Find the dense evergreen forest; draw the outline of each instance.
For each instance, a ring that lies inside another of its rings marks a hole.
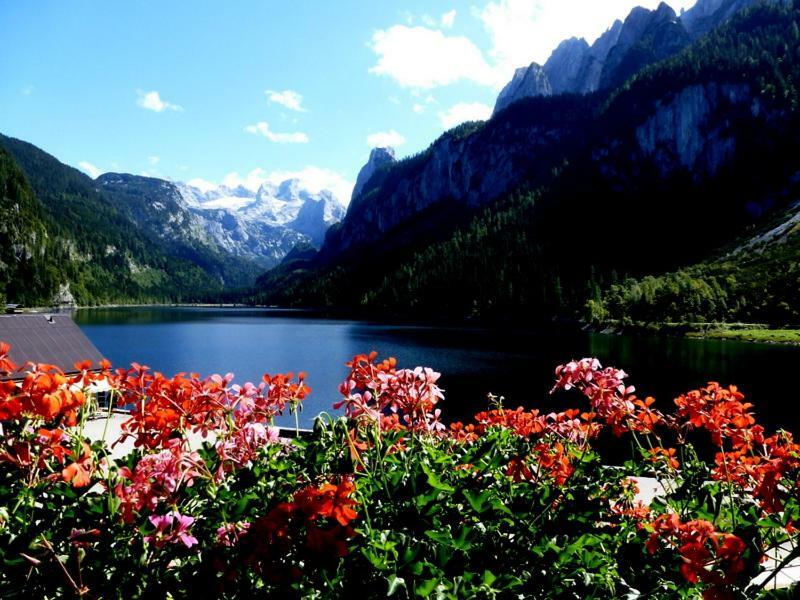
[[[0,187],[2,191],[3,231],[1,284],[6,301],[28,305],[50,305],[58,292],[68,290],[77,304],[84,305],[107,303],[162,302],[203,299],[213,296],[222,289],[221,283],[190,261],[168,256],[146,236],[142,236],[120,210],[95,189],[92,180],[82,173],[61,163],[33,145],[0,135]]]
[[[790,299],[800,297],[796,260],[800,249],[796,228],[767,249],[747,247],[731,255],[736,246],[765,229],[797,199],[792,182],[800,171],[800,94],[800,8],[790,4],[756,6],[670,59],[645,69],[617,89],[585,97],[590,125],[560,166],[534,178],[461,224],[454,232],[436,241],[429,232],[405,246],[389,239],[332,261],[305,261],[274,270],[261,280],[262,291],[253,298],[266,303],[346,306],[457,317],[520,318],[540,319],[558,317],[604,320],[752,320],[797,323],[797,307]],[[736,86],[753,101],[735,106],[722,100],[710,118],[717,130],[711,133],[734,140],[735,151],[715,169],[690,169],[663,153],[644,154],[637,145],[636,130],[658,106],[667,105],[690,86]],[[528,120],[531,113],[574,101],[570,97],[532,98],[517,103],[493,119]],[[498,125],[491,122],[463,128],[471,136]],[[390,168],[371,187],[403,175]],[[415,169],[415,159],[401,166],[402,170]]]

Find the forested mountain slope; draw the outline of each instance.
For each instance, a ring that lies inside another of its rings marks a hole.
[[[320,255],[294,271],[279,268],[262,279],[259,298],[268,302],[360,306],[466,315],[576,316],[584,313],[587,301],[599,299],[603,290],[630,277],[662,273],[705,260],[787,207],[792,199],[781,192],[800,169],[798,107],[800,72],[799,10],[791,3],[759,3],[671,58],[644,69],[618,88],[590,95],[524,99],[482,124],[465,125],[446,134],[422,155],[388,166],[372,177],[340,226],[331,230]],[[453,212],[453,207],[479,212],[472,221],[449,235],[437,211]],[[436,185],[450,186],[433,195]]]
[[[30,144],[0,135],[0,147],[4,148],[5,169],[2,175],[2,185],[22,196],[32,212],[40,215],[38,227],[43,227],[47,242],[38,251],[44,258],[39,262],[12,260],[10,283],[6,294],[7,300],[47,306],[55,300],[83,304],[185,300],[203,297],[222,288],[221,282],[190,261],[169,256],[145,235],[95,187],[93,180]],[[28,269],[27,278],[18,278],[21,268]]]

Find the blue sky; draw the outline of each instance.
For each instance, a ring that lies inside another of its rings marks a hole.
[[[400,157],[420,151],[447,128],[463,120],[486,117],[501,86],[510,79],[513,69],[535,60],[543,62],[560,39],[576,35],[592,41],[618,17],[624,17],[635,4],[654,7],[654,0],[483,0],[457,1],[325,0],[285,2],[259,1],[44,1],[0,0],[0,132],[32,142],[65,162],[89,172],[121,171],[173,179],[250,184],[299,174],[313,187],[330,187],[344,196],[373,145],[394,144]],[[677,10],[690,6],[695,0],[675,0],[669,3]]]

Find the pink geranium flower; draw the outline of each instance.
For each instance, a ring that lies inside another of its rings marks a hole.
[[[158,549],[169,543],[175,544],[182,543],[188,548],[198,544],[198,540],[187,531],[196,520],[192,517],[182,515],[176,511],[165,515],[153,515],[149,517],[150,522],[156,529],[154,533],[144,537],[145,543],[154,544]]]

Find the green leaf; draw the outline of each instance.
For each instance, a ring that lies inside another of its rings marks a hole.
[[[420,463],[423,470],[427,476],[427,481],[429,485],[435,489],[442,491],[449,492],[454,492],[455,488],[447,484],[442,482],[436,474],[424,463]]]
[[[389,585],[387,593],[387,596],[391,596],[395,594],[400,588],[407,589],[406,586],[405,580],[393,574],[388,579]]]
[[[483,513],[486,509],[484,504],[491,493],[488,489],[480,493],[475,493],[468,490],[464,490],[463,493],[472,508],[478,513]]]
[[[427,597],[433,592],[436,587],[438,583],[438,579],[431,579],[425,580],[416,586],[416,594],[419,596]]]

